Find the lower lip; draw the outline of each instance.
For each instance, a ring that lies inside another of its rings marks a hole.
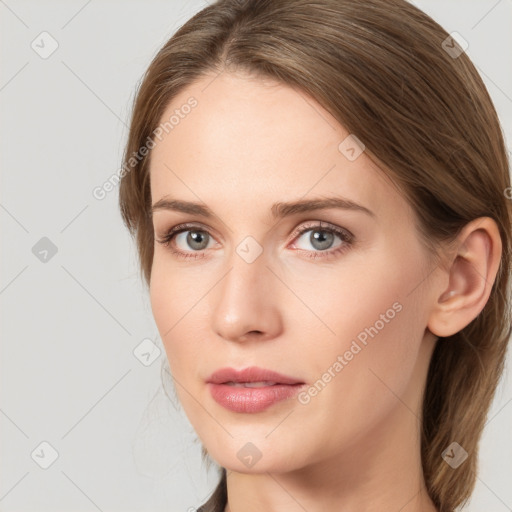
[[[242,413],[257,413],[265,410],[274,404],[283,400],[291,398],[298,393],[303,384],[290,385],[280,384],[255,388],[237,387],[225,384],[220,384],[208,383],[211,394],[214,400],[222,406],[231,411]]]

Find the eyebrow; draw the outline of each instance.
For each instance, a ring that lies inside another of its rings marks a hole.
[[[274,203],[271,208],[271,212],[273,219],[278,219],[300,213],[332,208],[362,212],[375,219],[375,214],[367,208],[346,198],[335,197],[329,198],[319,198],[307,200],[301,200],[293,202],[282,202]],[[165,210],[176,211],[188,214],[201,216],[207,218],[211,218],[215,217],[214,213],[206,206],[202,204],[187,201],[165,198],[164,197],[151,206],[151,214],[158,210]]]

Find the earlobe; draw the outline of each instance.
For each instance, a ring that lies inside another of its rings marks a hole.
[[[447,269],[448,284],[444,283],[443,287],[435,289],[434,303],[427,327],[434,334],[440,337],[450,336],[460,331],[478,316],[487,302],[498,271],[502,250],[501,239],[498,228],[494,220],[488,217],[482,217],[472,221],[466,225],[457,238],[456,251],[451,263]]]

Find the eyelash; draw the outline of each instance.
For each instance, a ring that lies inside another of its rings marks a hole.
[[[353,244],[354,238],[350,232],[344,229],[332,226],[328,227],[324,225],[320,222],[320,224],[316,223],[304,226],[293,234],[293,240],[301,236],[308,231],[318,231],[325,232],[337,235],[342,239],[343,243],[335,249],[323,251],[309,251],[302,249],[296,249],[311,259],[333,257],[344,252]],[[180,224],[167,231],[163,238],[155,240],[159,243],[167,247],[173,255],[179,258],[186,259],[199,259],[205,257],[205,251],[191,251],[191,253],[187,253],[174,249],[171,244],[174,238],[180,233],[188,231],[194,231],[208,234],[208,236],[212,236],[208,231],[192,224]]]

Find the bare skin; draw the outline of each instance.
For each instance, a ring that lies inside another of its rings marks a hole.
[[[228,471],[228,512],[276,511],[433,512],[437,510],[425,489],[420,456],[421,401],[430,359],[438,338],[456,333],[476,317],[486,304],[502,253],[497,225],[489,218],[478,219],[467,225],[449,254],[447,268],[434,267],[415,229],[411,207],[365,151],[352,162],[338,146],[350,134],[312,98],[287,86],[227,72],[203,77],[172,100],[163,119],[194,96],[199,104],[151,150],[151,204],[166,198],[205,204],[215,214],[210,218],[163,208],[153,211],[155,239],[160,241],[172,227],[182,223],[193,223],[166,245],[156,241],[150,288],[151,304],[183,409],[211,457]],[[307,384],[302,396],[276,403],[261,413],[230,412],[214,401],[205,382],[213,371],[228,366],[238,369],[258,365],[299,379]],[[273,203],[342,196],[372,211],[326,208],[273,219],[270,212]],[[237,454],[250,441],[262,457],[250,468]],[[236,250],[250,236],[248,251],[263,250],[250,264]],[[350,243],[328,228],[341,228],[353,235]],[[190,243],[190,234],[203,235],[204,249]],[[311,237],[319,232],[328,238],[323,247]],[[198,258],[179,259],[170,248]],[[325,385],[315,392],[315,383],[321,378]]]

